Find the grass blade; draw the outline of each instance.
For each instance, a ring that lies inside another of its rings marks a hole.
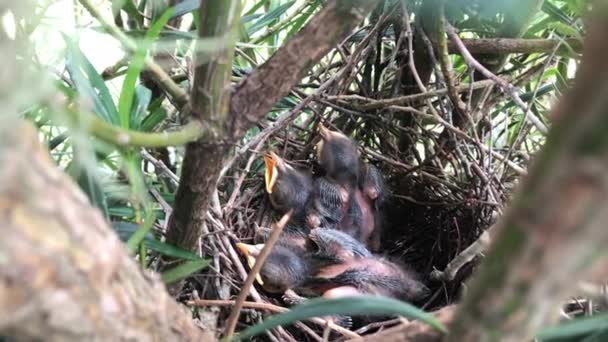
[[[179,280],[187,277],[194,273],[208,267],[209,261],[205,259],[201,259],[199,260],[186,262],[174,268],[164,272],[161,274],[161,278],[166,284],[172,283]]]
[[[296,1],[290,1],[286,3],[279,6],[273,10],[267,13],[247,29],[249,35],[253,35],[253,34],[274,21],[279,19],[281,15],[283,15]]]
[[[440,332],[446,332],[446,328],[430,314],[425,312],[410,304],[393,299],[375,296],[363,296],[359,297],[332,299],[328,300],[323,298],[318,298],[312,299],[303,304],[295,306],[291,311],[281,314],[269,317],[261,323],[247,329],[236,337],[239,339],[246,339],[264,332],[271,329],[308,318],[332,315],[354,315],[358,314],[369,315],[399,315],[411,319],[418,320],[427,324]]]
[[[599,315],[577,319],[563,323],[557,326],[541,330],[537,335],[536,338],[541,341],[549,341],[559,339],[563,339],[579,337],[590,334],[604,331],[608,331],[608,313]]]
[[[96,114],[105,121],[114,124],[119,124],[118,112],[112,97],[104,81],[81,50],[76,42],[66,35],[63,36],[67,47],[66,68],[77,89],[79,94],[87,96],[94,104]]]
[[[131,109],[135,93],[136,83],[139,76],[143,68],[145,59],[147,55],[148,49],[152,43],[158,36],[163,28],[171,17],[172,9],[168,9],[149,29],[142,43],[138,47],[129,66],[120,95],[118,105],[119,118],[120,126],[124,128],[129,128]]]

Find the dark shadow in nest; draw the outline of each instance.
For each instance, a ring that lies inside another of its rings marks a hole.
[[[449,186],[424,178],[416,173],[409,173],[402,169],[397,170],[394,166],[375,160],[372,164],[382,171],[389,190],[389,196],[383,211],[384,217],[381,254],[400,264],[405,265],[419,273],[426,286],[431,289],[431,295],[421,302],[414,304],[429,311],[433,311],[456,301],[463,283],[471,274],[475,263],[470,263],[463,267],[451,282],[433,281],[429,276],[434,269],[443,270],[454,257],[476,240],[483,231],[488,227],[493,207],[477,198],[479,184],[471,183],[453,184]],[[267,227],[280,218],[273,210],[263,188],[259,188],[261,193],[249,204],[259,210],[255,221],[258,226]],[[311,170],[315,177],[322,176],[323,172],[312,160],[300,160],[292,164],[298,167]],[[255,225],[249,225],[250,230],[239,232],[244,241],[252,241],[255,234]],[[281,296],[267,294],[260,288],[260,292],[272,303],[283,305]],[[250,181],[263,184],[263,169]]]
[[[429,276],[433,270],[444,270],[450,261],[477,239],[488,226],[493,208],[472,198],[466,198],[455,191],[439,185],[427,182],[415,175],[404,175],[394,174],[388,182],[393,192],[385,211],[386,218],[382,243],[386,254],[410,266],[424,277],[425,283],[431,290],[432,295],[426,299],[423,308],[431,311],[455,302],[462,284],[471,274],[474,263],[470,263],[461,269],[451,282],[433,281]]]

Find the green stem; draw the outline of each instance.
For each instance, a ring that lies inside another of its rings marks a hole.
[[[72,124],[101,140],[119,147],[162,147],[183,145],[205,136],[206,132],[204,125],[198,120],[194,120],[183,126],[179,130],[168,132],[158,132],[152,133],[135,131],[114,126],[104,121],[92,113],[67,108],[66,112]]]

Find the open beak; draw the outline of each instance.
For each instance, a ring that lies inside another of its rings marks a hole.
[[[270,152],[269,154],[264,156],[265,166],[265,179],[266,189],[267,193],[272,194],[274,186],[278,177],[278,173],[277,164],[281,162],[281,158],[274,152]]]
[[[249,268],[252,269],[255,263],[256,259],[264,245],[264,244],[251,245],[242,243],[237,243],[236,246],[237,248],[246,258]],[[261,277],[258,272],[256,278],[257,282],[261,285],[265,285]]]

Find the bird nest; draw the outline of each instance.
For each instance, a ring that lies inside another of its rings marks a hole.
[[[317,128],[320,122],[333,129],[342,132],[357,143],[362,159],[380,170],[389,188],[380,253],[400,261],[419,273],[432,294],[419,305],[426,310],[438,309],[455,301],[462,283],[471,273],[475,261],[458,269],[455,277],[431,277],[433,271],[444,270],[452,260],[479,238],[480,234],[491,225],[503,206],[509,190],[522,172],[518,165],[526,163],[526,158],[512,153],[506,148],[502,151],[508,158],[500,157],[484,144],[483,136],[492,130],[492,123],[470,117],[474,125],[456,125],[453,108],[440,72],[433,73],[432,63],[418,67],[418,76],[407,53],[409,35],[396,36],[378,52],[377,47],[388,25],[386,18],[380,18],[375,25],[367,26],[345,41],[305,77],[302,83],[291,92],[236,150],[235,156],[228,160],[221,175],[217,194],[212,199],[211,212],[206,223],[201,245],[201,252],[212,259],[210,271],[192,278],[183,298],[192,299],[198,297],[217,301],[200,301],[202,306],[220,305],[223,309],[213,317],[227,318],[231,299],[239,293],[248,271],[245,261],[234,248],[234,242],[252,242],[259,227],[268,227],[279,218],[270,205],[264,184],[264,153],[274,151],[296,167],[310,170],[315,176],[321,173],[315,157],[315,145],[319,139]],[[472,86],[453,84],[470,99],[476,91],[486,91],[485,110],[505,102],[507,95],[493,88],[492,82]],[[272,309],[251,306],[244,309],[240,322],[245,326],[255,324]],[[281,299],[253,287],[252,299],[262,305],[271,304],[283,306]],[[279,339],[294,334],[299,338],[307,335],[304,328],[296,326],[294,331],[285,332]],[[414,80],[425,77],[427,87],[421,89]],[[513,83],[517,84],[520,76],[514,75]],[[527,74],[521,74],[521,81],[525,81]],[[452,81],[458,83],[462,79],[455,77]],[[524,133],[532,131],[527,125]],[[434,60],[431,53],[425,57]]]

